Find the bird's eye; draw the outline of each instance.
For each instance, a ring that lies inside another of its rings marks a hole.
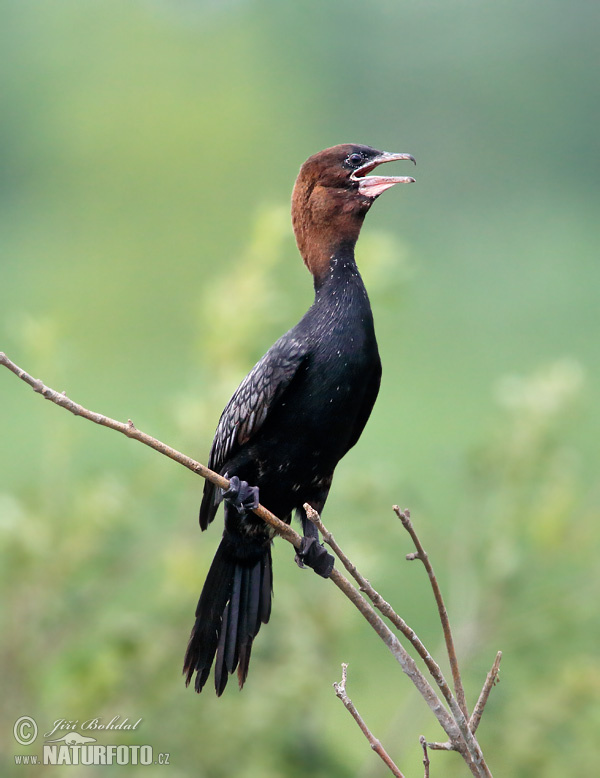
[[[353,153],[348,156],[346,161],[352,166],[355,167],[359,166],[363,161],[363,156],[359,153]]]

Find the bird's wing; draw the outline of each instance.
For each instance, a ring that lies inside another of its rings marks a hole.
[[[291,382],[307,355],[307,346],[290,337],[288,333],[275,343],[244,379],[229,401],[220,418],[213,442],[208,462],[209,469],[220,472],[226,462],[230,458],[257,433],[272,409]],[[220,499],[220,491],[210,482],[206,480],[200,512],[200,528],[205,529],[214,518]]]

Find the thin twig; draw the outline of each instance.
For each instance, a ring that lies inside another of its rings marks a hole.
[[[0,364],[5,366],[26,383],[37,393],[41,395],[46,399],[64,408],[73,414],[89,420],[95,423],[120,432],[130,438],[138,441],[177,462],[223,489],[227,489],[230,483],[227,479],[198,462],[136,428],[131,420],[125,423],[118,421],[99,413],[91,411],[67,397],[65,393],[60,393],[43,384],[41,380],[34,378],[8,358],[4,353],[0,351]],[[260,504],[255,513],[298,549],[301,542],[300,535]]]
[[[346,692],[347,670],[348,665],[342,662],[342,677],[341,682],[335,682],[333,685],[336,695],[355,720],[361,730],[367,739],[373,751],[376,752],[396,778],[406,778],[391,758],[381,743],[371,732]]]
[[[469,727],[474,734],[477,729],[490,693],[497,680],[499,672],[500,664],[502,657],[502,652],[498,651],[492,667],[487,676],[483,687],[469,722]]]
[[[420,736],[419,741],[422,747],[424,755],[423,759],[424,769],[424,778],[429,778],[430,773],[429,772],[430,761],[428,755],[428,750],[427,752],[428,745],[426,740],[424,736]]]
[[[460,672],[448,615],[446,609],[438,582],[427,554],[420,541],[410,519],[410,514],[408,510],[402,511],[397,505],[393,509],[410,535],[417,550],[417,555],[411,554],[406,558],[412,560],[417,558],[422,561],[429,577],[439,613],[451,669],[456,697],[462,711],[468,720],[469,716],[464,689]]]
[[[479,746],[471,732],[460,708],[452,696],[449,704],[452,712],[451,716],[427,680],[420,671],[412,657],[408,654],[398,639],[355,588],[335,567],[330,577],[332,581],[357,608],[380,637],[413,683],[456,748],[461,754],[472,774],[481,778],[492,778]],[[9,359],[4,353],[0,351],[0,364],[7,368],[45,398],[76,415],[120,432],[128,437],[138,441],[177,462],[225,490],[229,484],[228,480],[196,461],[137,429],[131,420],[125,423],[89,410],[68,398],[65,393],[57,392],[31,376]],[[261,505],[254,512],[296,548],[300,546],[301,536]]]
[[[449,742],[432,742],[428,741],[427,745],[430,750],[457,751],[456,747],[453,743]]]

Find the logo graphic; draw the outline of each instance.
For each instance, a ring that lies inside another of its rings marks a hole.
[[[21,746],[27,746],[33,743],[37,737],[38,731],[37,725],[34,719],[28,716],[22,716],[15,722],[13,730],[15,739]]]
[[[91,742],[96,742],[96,738],[88,737],[82,735],[75,731],[66,734],[62,737],[57,739],[44,741],[47,743],[55,743],[63,741],[66,745],[70,746],[74,746],[81,745]]]
[[[44,741],[42,754],[28,753],[14,754],[15,765],[69,765],[82,766],[105,765],[168,765],[170,761],[170,753],[156,753],[151,745],[126,744],[103,744],[97,742],[97,738],[81,734],[80,731],[106,734],[137,730],[143,718],[132,721],[127,717],[123,718],[118,714],[109,720],[97,717],[84,720],[60,718],[54,721],[52,727],[42,734]],[[14,738],[20,746],[32,746],[38,735],[38,727],[36,721],[30,716],[21,716],[15,723],[13,729]]]

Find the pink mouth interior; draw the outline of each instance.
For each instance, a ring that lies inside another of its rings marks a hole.
[[[415,179],[410,177],[362,176],[357,178],[359,186],[358,187],[360,194],[373,198],[377,197],[385,191],[398,183],[414,183]]]

